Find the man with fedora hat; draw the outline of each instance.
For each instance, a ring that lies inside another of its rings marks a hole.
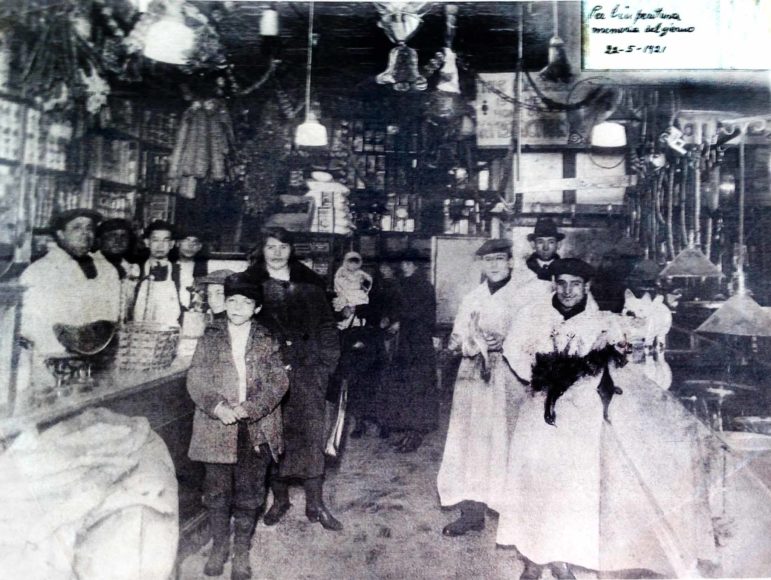
[[[449,346],[450,350],[462,354],[462,359],[455,385],[449,426],[437,483],[441,506],[459,506],[460,517],[443,528],[444,536],[458,536],[485,528],[485,507],[497,503],[505,481],[509,442],[525,390],[512,373],[502,356],[502,343],[514,316],[522,306],[529,304],[544,294],[544,285],[531,271],[523,268],[512,276],[512,241],[504,239],[489,239],[475,252],[481,262],[484,281],[464,297],[455,320]]]
[[[554,261],[560,258],[557,252],[560,246],[560,242],[565,238],[564,234],[558,231],[555,222],[550,218],[538,218],[533,232],[526,237],[533,247],[534,252],[527,258],[526,263],[527,267],[535,273],[539,279],[550,281],[552,277],[551,266]]]
[[[120,282],[115,268],[104,259],[96,258],[91,252],[94,241],[95,229],[102,216],[97,212],[83,207],[58,213],[53,216],[50,223],[50,229],[57,242],[46,255],[26,268],[19,280],[26,289],[22,311],[21,335],[32,342],[36,357],[63,352],[64,348],[54,334],[54,323],[79,326],[100,320],[117,321],[119,310]]]

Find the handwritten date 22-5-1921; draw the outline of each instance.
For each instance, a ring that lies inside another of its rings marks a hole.
[[[638,52],[650,54],[664,53],[666,50],[666,45],[644,45],[646,46],[629,45],[622,47],[611,45],[606,45],[605,54],[614,54]]]

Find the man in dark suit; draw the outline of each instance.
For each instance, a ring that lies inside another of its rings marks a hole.
[[[551,281],[552,278],[551,267],[554,261],[560,258],[557,252],[560,246],[561,241],[565,238],[564,234],[558,231],[555,222],[550,218],[539,218],[536,223],[533,234],[528,234],[527,238],[533,248],[534,252],[527,258],[526,263],[527,267],[535,273],[539,279],[544,280]]]

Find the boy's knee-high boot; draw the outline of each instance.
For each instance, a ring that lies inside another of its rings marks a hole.
[[[323,502],[323,477],[316,477],[304,480],[304,487],[306,499],[306,516],[312,522],[319,522],[326,529],[334,531],[338,531],[343,529],[343,524],[333,517]]]
[[[204,574],[208,576],[218,576],[222,574],[224,565],[229,555],[230,547],[230,513],[228,509],[209,508],[208,518],[212,537],[212,547],[210,555],[204,567]]]
[[[287,512],[291,506],[289,498],[289,487],[286,481],[279,479],[272,479],[270,484],[273,495],[273,502],[271,506],[264,516],[263,520],[266,526],[271,526],[277,524]]]
[[[257,510],[251,509],[236,509],[234,512],[234,537],[233,556],[231,580],[249,580],[251,577],[251,569],[249,559],[252,538],[256,524]]]

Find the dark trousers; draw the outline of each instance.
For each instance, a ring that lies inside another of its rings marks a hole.
[[[261,444],[256,452],[252,444],[246,424],[240,423],[238,427],[237,462],[232,464],[205,463],[205,476],[203,484],[204,504],[211,510],[257,510],[265,502],[267,472],[273,460],[268,444]]]

